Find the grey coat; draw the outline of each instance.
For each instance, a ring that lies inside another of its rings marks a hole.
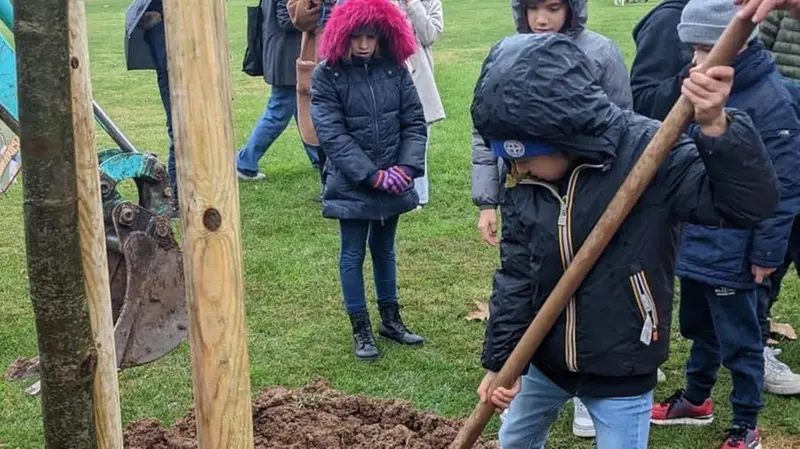
[[[274,86],[295,86],[297,82],[296,73],[296,61],[300,53],[302,32],[295,27],[290,19],[286,0],[263,0],[262,6],[263,20],[263,53],[264,79],[267,84]]]
[[[588,55],[596,78],[610,100],[623,110],[631,110],[633,106],[629,75],[621,51],[613,40],[585,28],[588,17],[587,0],[566,0],[571,11],[572,21],[566,25],[563,33],[571,38],[576,45]],[[497,208],[500,201],[502,184],[501,180],[504,174],[504,164],[493,153],[482,136],[473,127],[472,134],[472,202],[481,209]],[[511,0],[512,12],[518,33],[530,33],[522,0]]]

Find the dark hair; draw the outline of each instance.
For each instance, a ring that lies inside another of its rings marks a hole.
[[[547,0],[522,0],[524,9],[535,9],[538,5]],[[572,10],[571,9],[567,0],[561,0],[561,2],[565,4],[570,11]]]

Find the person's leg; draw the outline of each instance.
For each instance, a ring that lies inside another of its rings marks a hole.
[[[305,142],[302,137],[302,134],[299,134],[300,139],[305,151],[307,156],[315,169],[320,169],[320,151],[318,146],[312,145]],[[295,109],[294,114],[295,122],[299,131],[300,123],[298,119],[296,103],[295,104]]]
[[[705,425],[713,423],[713,402],[709,397],[717,378],[717,372],[722,363],[707,297],[707,290],[714,288],[705,284],[682,278],[680,282],[680,291],[679,318],[681,334],[693,342],[686,365],[687,385],[686,391],[680,390],[670,397],[652,407],[651,422],[657,425]]]
[[[370,221],[369,238],[369,244],[373,265],[373,271],[377,300],[381,318],[381,324],[379,328],[379,334],[402,344],[417,345],[424,343],[424,339],[420,336],[414,334],[407,328],[402,319],[399,310],[397,286],[397,272],[395,245],[396,232],[399,215],[382,221]]]
[[[762,337],[757,315],[757,293],[755,289],[745,290],[738,290],[732,295],[718,289],[715,294],[708,294],[710,310],[718,336],[723,365],[730,370],[733,384],[733,390],[730,396],[733,413],[733,424],[753,428],[757,427],[758,414],[763,405],[761,399],[764,381],[764,361]]]
[[[648,445],[650,418],[650,412],[652,405],[653,392],[649,392],[642,395],[630,397],[610,398],[601,398],[581,397],[582,402],[586,405],[595,425],[597,449],[647,449]]]
[[[263,179],[263,175],[259,173],[258,168],[259,161],[273,143],[287,127],[291,117],[295,114],[296,104],[296,94],[293,86],[273,86],[272,91],[264,112],[256,124],[246,144],[238,153],[236,161],[237,169],[244,179]]]
[[[527,374],[521,377],[521,390],[511,403],[499,432],[499,444],[504,449],[544,449],[550,427],[556,420],[562,407],[572,396],[559,387],[538,370],[535,366],[531,365]]]
[[[373,338],[366,302],[363,275],[363,266],[366,250],[366,244],[369,222],[360,220],[340,220],[340,232],[341,246],[339,266],[341,283],[345,306],[351,321],[356,357],[365,360],[371,360],[377,358],[379,354]]]
[[[414,179],[414,183],[415,189],[419,197],[419,204],[423,206],[427,205],[429,201],[429,187],[428,164],[428,155],[429,145],[431,138],[431,125],[427,124],[427,137],[424,158],[424,175]]]

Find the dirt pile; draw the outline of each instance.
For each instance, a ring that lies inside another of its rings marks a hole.
[[[448,420],[431,413],[416,411],[406,401],[372,399],[359,396],[347,396],[334,390],[324,380],[318,380],[312,384],[296,391],[277,388],[265,390],[253,403],[253,416],[255,449],[446,449],[455,437],[462,423],[458,421]],[[194,411],[190,411],[188,415],[175,423],[173,429],[167,430],[154,420],[147,420],[131,423],[125,430],[124,438],[126,449],[197,449]],[[474,447],[478,449],[497,449],[495,442],[479,441]]]

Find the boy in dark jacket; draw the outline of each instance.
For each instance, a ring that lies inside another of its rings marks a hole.
[[[654,424],[709,424],[713,418],[713,403],[710,397],[721,363],[730,370],[733,381],[732,405],[734,417],[724,448],[751,449],[761,444],[757,423],[764,380],[765,353],[757,309],[759,291],[775,269],[783,262],[794,217],[800,210],[800,123],[794,105],[794,100],[783,83],[770,55],[757,39],[757,30],[753,31],[749,42],[731,63],[736,73],[727,106],[747,112],[764,144],[778,175],[780,200],[774,213],[751,229],[728,229],[713,223],[683,225],[677,274],[681,280],[680,324],[682,335],[693,342],[687,366],[687,388],[654,407],[652,414]],[[691,0],[684,9],[678,31],[682,42],[693,45],[695,61],[701,65],[737,11],[730,0]]]
[[[536,353],[527,372],[512,389],[498,388],[488,392],[492,381],[659,127],[659,123],[613,105],[594,78],[588,58],[569,38],[556,34],[509,36],[493,47],[484,63],[476,87],[472,110],[473,123],[479,132],[490,139],[495,153],[514,164],[504,194],[502,213],[501,268],[495,273],[488,326],[481,361],[487,373],[478,391],[482,401],[489,400],[500,409],[511,408],[499,435],[503,449],[543,448],[548,430],[564,403],[577,395],[587,407],[595,424],[598,449],[646,449],[653,389],[657,381],[657,368],[667,359],[671,320],[677,224],[683,221],[741,227],[753,226],[772,214],[778,201],[776,173],[748,115],[734,110],[723,111],[733,76],[731,67],[714,67],[707,74],[695,73],[684,84],[700,126],[693,140],[685,136],[680,139]]]

